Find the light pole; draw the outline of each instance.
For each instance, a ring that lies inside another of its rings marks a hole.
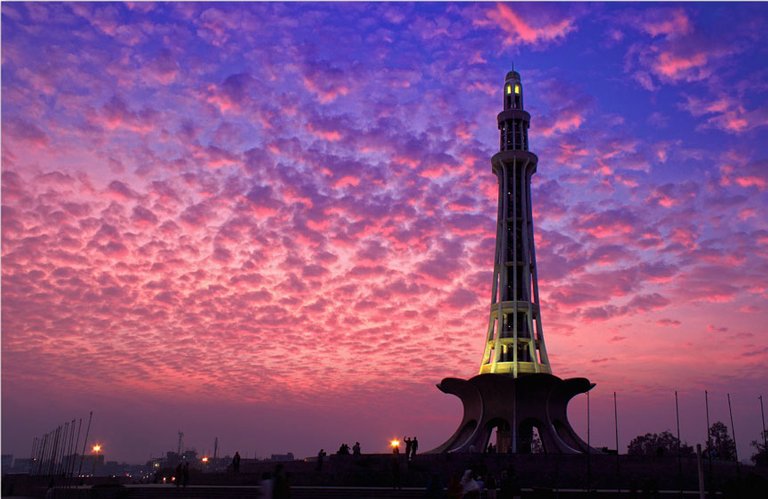
[[[390,441],[390,445],[392,449],[393,454],[398,455],[399,453],[399,449],[400,441],[396,439],[394,439]]]
[[[93,455],[93,463],[92,476],[95,477],[96,464],[98,459],[99,454],[102,449],[102,445],[97,443],[92,447]]]
[[[765,420],[764,410],[763,403],[763,398],[761,394],[758,398],[760,399],[761,412],[762,424],[764,444],[764,452],[768,454],[768,433],[766,433]]]

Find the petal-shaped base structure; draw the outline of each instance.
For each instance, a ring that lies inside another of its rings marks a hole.
[[[494,374],[482,374],[469,379],[445,378],[437,387],[443,392],[455,395],[462,400],[464,407],[464,416],[457,430],[445,443],[428,453],[484,452],[495,428],[497,435],[497,453],[530,453],[534,427],[536,428],[546,453],[580,454],[590,449],[590,453],[601,453],[590,447],[574,432],[567,419],[567,404],[575,395],[589,391],[595,385],[585,378],[562,379],[550,374],[539,373],[516,377]]]

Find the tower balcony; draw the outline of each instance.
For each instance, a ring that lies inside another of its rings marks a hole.
[[[496,318],[499,310],[500,304],[502,313],[509,313],[530,311],[534,319],[539,314],[539,308],[538,304],[528,301],[503,301],[501,302],[492,303],[489,308],[493,318]]]
[[[551,369],[549,365],[532,362],[495,362],[497,363],[485,364],[481,367],[479,374],[508,374],[516,376],[523,374],[529,374],[542,373],[551,374]],[[515,370],[515,365],[518,368]]]
[[[531,174],[535,173],[537,165],[538,159],[537,155],[526,150],[513,149],[515,150],[505,150],[497,152],[492,158],[492,169],[495,174],[504,168],[504,165],[518,165],[522,167],[528,166],[532,169]]]
[[[497,116],[497,121],[500,125],[507,121],[518,120],[522,120],[529,123],[530,121],[530,115],[527,111],[514,109],[510,109],[500,112]]]

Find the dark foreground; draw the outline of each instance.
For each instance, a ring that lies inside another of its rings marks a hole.
[[[643,458],[632,456],[570,456],[538,455],[518,456],[496,455],[424,455],[407,464],[401,455],[395,466],[391,455],[365,455],[358,458],[350,456],[331,456],[320,471],[313,462],[297,461],[282,463],[292,499],[364,499],[446,497],[445,488],[468,468],[485,477],[492,475],[498,478],[505,472],[512,475],[523,497],[551,498],[612,497],[699,497],[699,479],[696,459],[668,457]],[[239,499],[265,497],[261,486],[263,474],[276,472],[276,463],[258,462],[242,469],[240,473],[192,473],[189,486],[185,488],[162,482],[163,474],[169,482],[172,470],[161,471],[156,478],[159,483],[137,484],[123,478],[69,479],[58,477],[3,476],[3,497],[17,497],[71,499],[154,499],[158,498],[195,499]],[[723,462],[705,462],[703,466],[705,490],[708,497],[748,499],[768,497],[768,469]]]

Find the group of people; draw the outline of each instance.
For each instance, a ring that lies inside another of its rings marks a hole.
[[[176,487],[186,487],[189,482],[190,473],[189,466],[189,462],[185,461],[186,462],[179,462],[175,469],[174,480]]]
[[[350,447],[346,443],[342,443],[336,455],[345,456],[350,455]],[[360,456],[361,452],[360,443],[356,441],[352,448],[352,456]]]
[[[406,437],[405,436],[403,440],[405,444],[405,456],[408,461],[412,460],[415,456],[417,452],[419,444],[417,437],[414,436],[413,439]]]

